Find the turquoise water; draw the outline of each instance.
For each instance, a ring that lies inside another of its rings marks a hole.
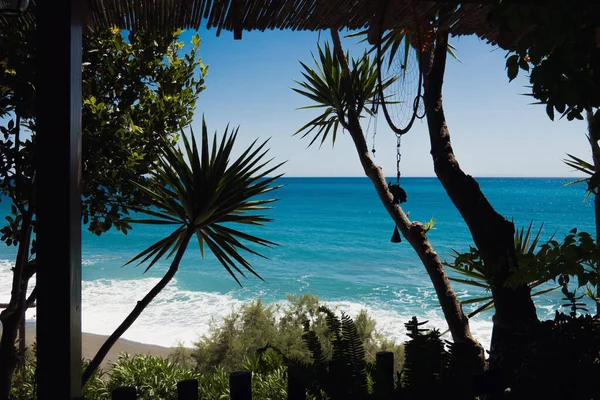
[[[264,227],[252,228],[253,232],[280,244],[261,252],[269,258],[248,257],[265,282],[251,275],[242,280],[243,288],[239,287],[212,255],[201,258],[197,247],[193,242],[184,258],[176,279],[124,337],[168,346],[181,341],[188,343],[207,331],[212,318],[217,321],[242,302],[259,297],[270,303],[284,300],[287,294],[312,292],[333,305],[354,314],[362,308],[368,309],[378,321],[379,328],[386,336],[403,339],[403,323],[414,315],[430,320],[432,325],[444,329],[445,325],[428,277],[410,245],[390,242],[393,224],[380,202],[369,180],[365,178],[282,178],[283,187],[274,193],[279,199],[267,214],[275,220]],[[164,260],[143,275],[144,267],[122,266],[125,262],[149,245],[170,232],[169,228],[136,225],[127,237],[116,231],[97,237],[85,230],[83,236],[83,327],[85,331],[104,334],[110,333],[129,310],[158,279],[169,265]],[[499,213],[514,219],[517,226],[528,225],[533,218],[535,227],[544,222],[544,238],[556,233],[559,240],[572,228],[593,232],[593,209],[591,201],[584,202],[584,188],[580,186],[564,187],[568,179],[526,178],[480,178],[479,185]],[[435,217],[436,223],[429,236],[435,250],[446,260],[452,248],[467,250],[472,243],[468,229],[436,178],[404,178],[402,184],[409,197],[403,207],[411,219],[423,222]],[[14,256],[15,248],[0,247],[0,301],[5,301],[10,291],[10,263]],[[560,293],[537,298],[539,317],[550,317],[560,302]],[[473,319],[472,329],[483,343],[489,343],[491,313]],[[461,297],[477,295],[471,288],[456,284],[455,288]],[[7,213],[7,202],[1,202],[0,213]]]

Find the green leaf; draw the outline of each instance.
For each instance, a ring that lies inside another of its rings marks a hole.
[[[196,49],[199,48],[200,43],[200,39],[199,35],[193,35],[191,39],[193,45]]]
[[[506,63],[507,75],[510,81],[514,80],[518,75],[519,68],[518,59],[519,57],[516,55],[512,55],[507,59]]]
[[[546,110],[548,117],[552,120],[554,120],[554,116],[555,116],[554,112],[554,108],[552,104],[551,103],[547,103],[549,104],[546,104]]]

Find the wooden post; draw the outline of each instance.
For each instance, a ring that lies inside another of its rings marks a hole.
[[[287,400],[307,400],[306,388],[303,381],[298,377],[297,372],[292,369],[288,368]]]
[[[137,393],[135,387],[130,387],[122,386],[116,388],[112,391],[111,398],[113,400],[136,400],[137,398]]]
[[[239,371],[230,373],[230,400],[251,400],[252,398],[251,376],[251,372],[247,371]]]
[[[36,188],[37,292],[37,392],[39,400],[61,399],[65,400],[81,397],[81,194],[79,181],[81,165],[82,53],[82,31],[81,14],[82,0],[65,0],[61,1],[36,1],[36,91],[37,127],[35,153]]]
[[[394,354],[391,352],[377,352],[376,356],[375,379],[374,383],[375,399],[388,400],[393,399],[394,389]]]
[[[189,379],[179,382],[178,382],[177,386],[178,400],[198,400],[198,380],[194,379]]]

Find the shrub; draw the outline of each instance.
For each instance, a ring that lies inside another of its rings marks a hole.
[[[122,354],[112,368],[107,386],[110,392],[120,386],[131,386],[137,388],[138,400],[154,400],[158,399],[171,400],[177,400],[177,383],[182,380],[199,378],[193,370],[183,368],[165,358],[144,355],[130,356],[126,354]]]
[[[173,348],[171,353],[169,354],[168,359],[179,366],[185,368],[192,368],[196,366],[195,360],[192,356],[192,349],[186,347],[181,343]]]
[[[327,328],[325,316],[317,311],[321,305],[317,296],[308,293],[300,296],[288,295],[287,305],[277,304],[266,305],[259,299],[234,310],[220,325],[211,324],[209,333],[195,343],[195,348],[190,355],[195,361],[200,372],[207,372],[220,365],[227,371],[241,370],[244,360],[255,357],[257,349],[270,345],[278,349],[287,357],[306,362],[311,362],[311,354],[302,339],[304,321],[309,321],[312,329],[321,341],[325,357],[330,358],[333,353],[331,334]],[[376,323],[363,309],[355,318],[356,328],[365,348],[367,362],[374,362],[376,351],[391,351],[395,352],[396,370],[401,371],[403,360],[403,352],[402,345],[384,339],[376,330]],[[181,350],[178,350],[173,359],[182,358]],[[273,367],[284,365],[280,362]]]
[[[11,388],[11,399],[20,400],[30,400],[36,398],[35,386],[36,360],[36,343],[27,348],[23,368],[18,368],[13,376],[13,384]],[[106,375],[102,369],[98,369],[92,376],[87,384],[83,389],[83,394],[84,398],[92,400],[106,400],[110,399],[110,393],[107,388],[105,383]],[[87,361],[83,360],[82,371],[87,367]]]
[[[11,387],[11,396],[16,399],[30,399],[34,398],[35,392],[35,372],[36,368],[35,357],[35,348],[31,349],[28,348],[26,354],[23,367],[21,368],[17,368],[13,376],[13,383]]]
[[[580,400],[596,398],[598,390],[597,380],[600,373],[600,322],[589,314],[579,316],[573,315],[567,315],[557,312],[554,320],[543,321],[537,328],[535,334],[535,339],[526,355],[524,364],[517,370],[517,378],[515,387],[511,388],[511,393],[514,398],[556,398]]]

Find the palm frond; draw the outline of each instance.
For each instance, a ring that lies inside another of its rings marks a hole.
[[[182,149],[168,143],[162,148],[159,160],[146,183],[137,186],[150,198],[150,208],[135,208],[135,212],[146,214],[154,219],[135,219],[130,222],[162,225],[177,224],[176,230],[167,237],[156,242],[130,260],[127,264],[137,261],[141,264],[149,261],[148,269],[162,258],[172,256],[180,246],[187,242],[184,238],[195,234],[203,258],[205,244],[229,274],[241,285],[238,276],[245,277],[244,270],[262,279],[242,253],[263,257],[253,246],[267,247],[277,245],[269,240],[235,229],[235,225],[245,226],[252,225],[261,226],[270,221],[263,213],[275,199],[263,197],[281,186],[272,186],[281,175],[270,176],[284,163],[274,164],[268,157],[267,141],[260,143],[256,140],[238,157],[232,160],[232,152],[239,128],[231,129],[228,125],[220,139],[215,134],[210,141],[206,124],[203,117],[200,147],[197,143],[193,131],[189,137],[182,132]]]
[[[366,109],[365,104],[373,102],[378,92],[378,86],[375,60],[370,58],[366,51],[360,58],[349,60],[351,66],[350,77],[352,88],[345,86],[346,79],[340,62],[328,42],[323,45],[319,45],[317,55],[311,54],[316,67],[312,68],[301,61],[303,81],[294,81],[298,86],[291,89],[316,103],[300,108],[325,108],[322,113],[300,128],[295,134],[301,134],[302,138],[312,136],[308,148],[317,142],[321,145],[330,137],[334,145],[340,128],[346,126],[348,112],[352,108],[360,115]],[[349,105],[350,91],[352,89],[356,103]],[[387,87],[393,83],[396,78],[392,78],[385,82],[383,86]]]
[[[486,277],[483,263],[478,249],[471,247],[469,253],[461,253],[453,249],[451,256],[454,262],[444,262],[444,265],[467,278],[448,277],[452,281],[489,291],[491,287]],[[522,227],[516,230],[514,237],[514,241],[515,251],[521,267],[528,266],[534,266],[540,264],[540,252],[535,250],[542,248],[539,243],[544,224],[543,224],[534,232],[532,219],[527,227]],[[468,299],[461,302],[463,305],[485,303],[469,315],[469,318],[481,312],[494,307],[492,296],[481,296]],[[547,282],[547,280],[536,279],[527,283],[530,288],[533,289]],[[537,296],[545,294],[556,289],[556,287],[536,291],[532,296]],[[545,242],[550,243],[554,238],[556,232]]]
[[[582,183],[586,183],[587,185],[585,200],[589,199],[589,196],[598,192],[598,188],[600,185],[600,171],[596,171],[596,167],[591,163],[567,153],[568,158],[562,160],[565,164],[571,167],[576,171],[581,172],[589,176],[567,183],[566,186]]]
[[[396,53],[401,43],[404,41],[408,42],[406,32],[402,29],[392,29],[387,31],[382,35],[381,42],[381,51],[383,54],[387,54],[391,61]],[[368,30],[364,30],[355,32],[346,36],[347,38],[362,37],[359,43],[367,41]],[[459,62],[463,62],[458,58],[456,47],[449,43],[448,44],[448,54]],[[377,51],[377,45],[374,45],[370,48],[369,53]]]

